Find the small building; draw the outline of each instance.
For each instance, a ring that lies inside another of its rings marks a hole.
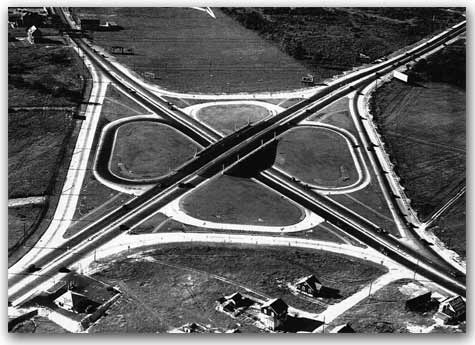
[[[90,299],[83,294],[69,290],[54,300],[54,303],[61,308],[65,309],[65,310],[77,313],[83,313],[90,314],[96,311],[101,304]]]
[[[369,56],[360,52],[358,56],[359,61],[362,62],[366,63],[370,61],[372,59]]]
[[[309,295],[313,297],[339,297],[339,290],[323,286],[317,278],[313,274],[303,278],[296,282],[295,286],[297,290],[302,293]]]
[[[272,299],[261,305],[260,312],[261,310],[261,318],[265,326],[270,329],[274,330],[278,328],[286,322],[288,314],[288,306],[283,300],[279,298],[274,298],[276,299]]]
[[[432,294],[429,290],[429,292],[421,294],[406,301],[405,304],[405,309],[409,311],[416,312],[424,312],[428,311],[431,307],[432,303],[432,298],[431,296]]]
[[[308,75],[301,78],[301,82],[304,84],[310,85],[312,85],[310,86],[315,85],[314,76],[311,74],[306,74]]]
[[[344,324],[337,326],[330,331],[330,333],[356,333],[354,329],[353,329],[349,323],[345,323],[347,324]]]
[[[436,314],[435,313],[435,318],[439,319],[445,323],[450,323],[459,321],[463,321],[465,319],[466,311],[466,303],[464,299],[460,296],[454,296],[448,298],[444,300],[440,303],[439,308]]]
[[[83,30],[87,30],[94,31],[99,29],[100,25],[100,20],[94,17],[87,17],[85,18],[81,18],[80,21],[81,29]]]
[[[123,29],[123,28],[116,23],[107,21],[105,24],[100,24],[98,28],[101,31],[119,31]]]
[[[27,39],[30,44],[38,43],[41,42],[42,38],[42,33],[37,27],[33,25],[27,31]]]
[[[238,292],[228,296],[221,297],[221,298],[217,300],[217,308],[218,310],[230,313],[237,311],[235,310],[245,305],[245,300],[243,296]]]
[[[393,73],[393,77],[405,83],[411,83],[413,82],[413,78],[411,75],[397,71],[394,71]]]

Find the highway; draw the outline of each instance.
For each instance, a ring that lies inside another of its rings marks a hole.
[[[277,140],[278,136],[311,114],[340,98],[345,96],[372,81],[434,48],[456,36],[465,30],[465,22],[459,24],[446,34],[440,35],[407,53],[383,63],[337,81],[308,99],[299,103],[277,115],[242,129],[223,139],[193,119],[142,87],[128,76],[119,71],[105,59],[97,54],[80,38],[73,39],[108,79],[154,112],[175,121],[183,132],[207,147],[194,158],[178,169],[174,175],[164,184],[157,185],[121,208],[113,211],[96,222],[90,225],[59,248],[36,260],[35,265],[41,269],[34,275],[13,274],[9,281],[9,299],[14,305],[23,300],[32,290],[57,272],[61,267],[70,265],[87,253],[139,223],[145,218],[185,192],[237,166],[269,144]],[[272,176],[265,176],[268,184],[274,184],[276,189],[290,194],[303,206],[313,210],[318,214],[324,213],[344,230],[362,238],[376,248],[384,250],[386,255],[455,292],[465,295],[464,282],[447,274],[442,266],[431,268],[432,262],[427,263],[425,257],[417,258],[403,248],[397,248],[401,244],[392,242],[385,236],[379,236],[368,230],[370,224],[360,225],[338,209],[323,208],[323,202],[317,203],[314,195],[302,191],[300,186],[286,184]]]

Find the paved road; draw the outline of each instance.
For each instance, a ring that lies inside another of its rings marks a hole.
[[[38,262],[38,266],[45,266],[40,272],[39,276],[28,276],[27,283],[17,284],[22,280],[19,275],[8,281],[16,285],[10,288],[9,297],[13,299],[21,297],[26,294],[42,280],[47,280],[48,276],[52,274],[63,265],[70,264],[98,245],[113,238],[123,231],[123,227],[127,222],[133,225],[148,215],[154,208],[170,201],[182,194],[181,186],[191,185],[196,186],[203,182],[200,176],[208,178],[215,176],[223,169],[229,169],[234,167],[245,158],[250,156],[261,149],[263,143],[269,143],[275,140],[278,131],[284,131],[299,121],[307,115],[316,111],[348,93],[372,79],[372,72],[387,73],[400,64],[404,64],[414,57],[407,55],[368,71],[357,73],[352,77],[339,81],[308,99],[292,107],[271,119],[266,120],[219,141],[202,152],[197,159],[193,161],[186,167],[177,172],[177,177],[175,183],[164,190],[162,186],[158,186],[131,202],[128,207],[115,211],[68,241],[66,245],[58,252],[43,258]],[[209,137],[209,133],[198,128],[192,128],[189,119],[182,118],[178,112],[165,112],[169,115],[175,115],[186,130]],[[142,96],[142,101],[148,102],[153,107],[161,109],[151,97],[141,90]],[[414,54],[420,54],[431,49],[431,45],[419,49]],[[116,78],[105,68],[102,60],[102,69],[117,82]],[[94,54],[89,51],[90,57],[101,63]],[[461,31],[458,27],[450,36]],[[92,239],[89,235],[96,233]],[[137,94],[135,89],[131,94]],[[91,228],[98,231],[91,232]],[[354,83],[348,86],[349,81]]]

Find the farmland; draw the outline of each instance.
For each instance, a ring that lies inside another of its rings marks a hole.
[[[213,9],[216,19],[202,12],[188,8],[130,8],[86,8],[74,9],[78,17],[90,15],[98,16],[103,22],[112,20],[125,29],[117,32],[93,32],[93,42],[108,49],[113,46],[122,46],[134,49],[135,55],[116,55],[117,60],[139,73],[154,72],[157,79],[152,81],[167,89],[201,93],[210,92],[226,93],[233,92],[268,91],[301,87],[300,78],[310,72],[303,65],[279,50],[276,46],[262,38],[256,33],[243,27],[218,9]]]

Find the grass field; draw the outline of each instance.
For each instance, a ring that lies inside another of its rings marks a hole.
[[[167,174],[173,169],[178,167],[192,157],[195,151],[201,149],[193,141],[170,126],[163,123],[148,121],[138,121],[136,122],[129,122],[118,127],[115,144],[111,155],[110,166],[112,172],[118,176],[130,179],[155,178],[163,176]]]
[[[151,113],[144,108],[122,93],[112,86],[109,86],[107,90],[105,98],[103,103],[102,110],[101,114],[109,121],[113,121],[127,117],[146,114]]]
[[[16,48],[10,44],[8,51],[8,103],[9,107],[28,106],[75,106],[82,101],[82,84],[79,74],[84,74],[85,72],[71,48],[60,45],[35,44]]]
[[[114,21],[125,28],[122,32],[93,32],[94,43],[108,48],[117,45],[135,49],[135,55],[116,55],[118,61],[127,65],[138,72],[154,72],[158,78],[152,81],[163,87],[188,92],[215,92],[220,93],[246,91],[269,91],[302,87],[300,78],[310,72],[304,66],[279,50],[277,46],[263,39],[256,33],[243,27],[218,9],[213,9],[216,19],[203,12],[187,8],[83,8],[74,10],[79,16],[92,15],[100,17],[102,21]]]
[[[276,247],[264,248],[234,246],[229,248],[203,244],[203,245],[168,245],[150,254],[156,262],[150,260],[140,261],[128,259],[104,263],[106,268],[102,272],[95,274],[95,278],[114,283],[119,283],[126,296],[110,309],[107,315],[91,328],[93,332],[119,331],[140,332],[164,331],[181,325],[188,322],[198,322],[225,329],[237,326],[236,321],[224,314],[215,312],[214,303],[217,298],[238,291],[244,292],[243,286],[251,289],[253,294],[261,294],[274,297],[280,296],[292,306],[315,312],[322,307],[292,294],[288,289],[286,284],[306,275],[315,273],[325,284],[339,287],[345,296],[354,292],[362,286],[383,273],[381,268],[341,256],[315,251],[296,250]],[[243,323],[239,328],[244,332],[257,332],[260,330]],[[227,280],[225,282],[210,274]]]
[[[392,160],[396,163],[396,170],[399,175],[413,206],[418,212],[420,218],[424,219],[465,183],[466,158],[465,109],[465,93],[462,89],[443,83],[425,83],[422,87],[414,86],[409,86],[397,81],[393,81],[380,88],[373,97],[373,112],[380,132],[383,136]]]
[[[269,111],[265,107],[249,104],[228,104],[224,105],[214,105],[200,109],[196,115],[197,118],[211,127],[226,135],[230,134],[248,124],[248,122],[252,123],[261,120],[269,115]]]
[[[461,197],[432,225],[430,229],[446,244],[448,248],[455,251],[465,259],[466,257],[467,244],[466,231],[466,197]]]
[[[24,205],[26,206],[8,208],[8,248],[9,250],[23,238],[24,234],[29,232],[30,228],[36,224],[42,212],[44,205]]]
[[[373,174],[371,182],[364,188],[351,193],[330,195],[329,197],[339,203],[353,211],[389,232],[398,237],[400,236],[399,230],[397,228],[382,192]]]
[[[275,165],[295,177],[306,183],[329,188],[332,187],[342,187],[354,184],[358,179],[358,173],[348,143],[344,137],[332,130],[320,127],[300,126],[286,133],[279,141],[277,152]]]
[[[303,211],[299,208],[282,197],[278,194],[251,180],[247,179],[223,175],[205,185],[185,197],[181,202],[181,206],[186,213],[195,218],[217,222],[237,224],[245,224],[275,226],[282,226],[295,224],[303,218]]]
[[[44,205],[49,208],[43,213],[45,220],[27,229],[27,237],[29,245],[33,245],[46,227],[54,211],[78,133],[77,121],[71,116],[78,108],[83,99],[83,92],[87,93],[88,87],[79,76],[87,74],[71,49],[62,45],[62,38],[47,44],[24,45],[17,42],[9,43],[8,48],[8,192],[8,198],[45,195],[49,196],[49,205]],[[9,264],[17,260],[27,248],[23,247],[11,247],[23,234],[23,224],[19,223],[17,210],[9,210],[9,250]],[[32,225],[40,211],[36,208],[29,210],[24,221]],[[53,107],[65,107],[62,109],[47,109]]]
[[[57,168],[64,155],[64,147],[69,140],[75,123],[68,112],[56,110],[39,111],[25,111],[9,112],[8,119],[8,136],[9,140],[8,151],[8,165],[9,177],[8,194],[10,198],[45,195]]]
[[[224,9],[225,13],[233,17],[244,26],[258,32],[261,36],[274,43],[287,53],[302,62],[311,69],[318,78],[331,76],[339,71],[350,69],[354,66],[358,66],[367,61],[376,59],[419,40],[430,33],[441,30],[464,19],[458,14],[452,13],[439,8],[391,8],[387,7],[371,8],[345,8],[301,7],[293,8],[279,7],[251,8],[235,7]],[[362,59],[360,53],[367,55],[369,60]]]
[[[335,326],[349,322],[357,333],[407,333],[408,329],[420,327],[425,328],[434,325],[432,318],[434,311],[427,312],[423,314],[405,310],[405,301],[411,298],[410,291],[422,286],[418,283],[409,279],[402,279],[394,282],[386,286],[368,298],[364,300],[340,316],[331,323],[331,326]],[[440,327],[436,327],[432,332],[444,332],[452,333],[457,332],[457,330]],[[459,329],[465,329],[463,325]]]

